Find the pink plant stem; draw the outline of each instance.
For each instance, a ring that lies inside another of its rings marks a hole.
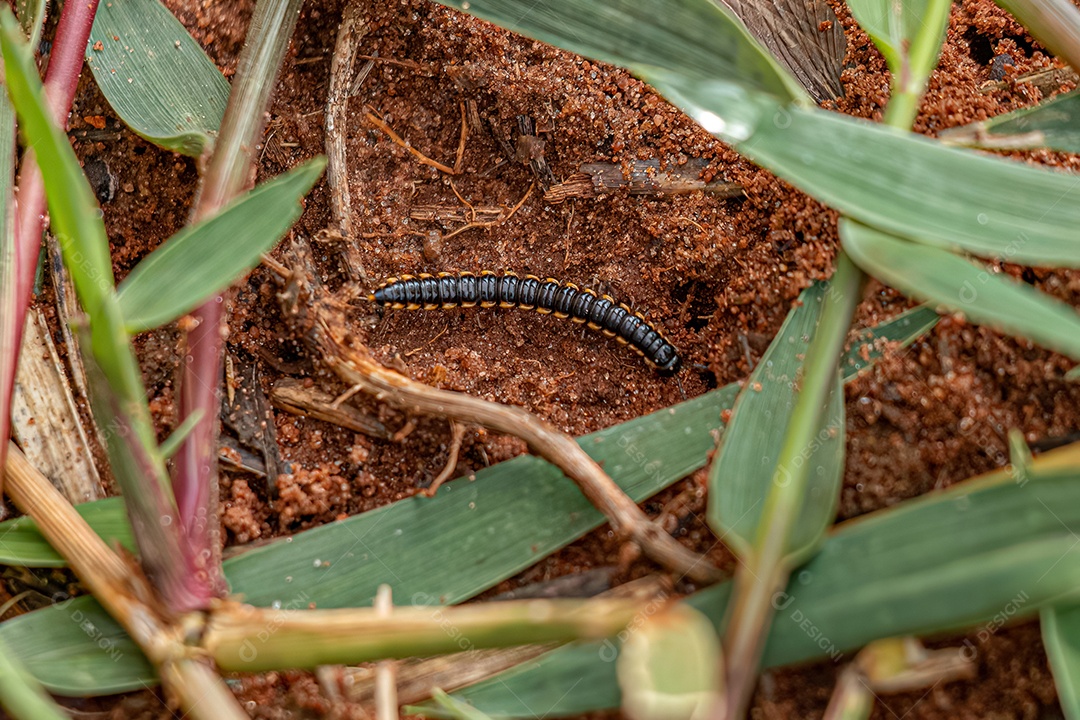
[[[224,338],[223,296],[214,297],[190,314],[195,326],[187,335],[187,351],[182,368],[179,411],[182,420],[201,414],[191,433],[186,437],[172,467],[173,487],[181,522],[194,551],[205,561],[206,576],[213,590],[223,593],[226,585],[220,567],[220,525],[217,518],[217,447]],[[192,223],[211,217],[254,181],[253,163],[274,84],[298,18],[302,0],[257,0],[217,141],[192,212]]]
[[[14,259],[16,279],[14,320],[9,325],[2,324],[7,338],[0,338],[0,346],[14,355],[15,361],[4,367],[4,377],[0,378],[0,467],[3,467],[11,430],[10,413],[17,358],[21,345],[26,313],[29,308],[45,222],[45,194],[41,174],[31,150],[23,158],[16,197],[16,214]],[[58,24],[44,84],[47,106],[55,122],[65,128],[77,87],[88,41],[99,0],[74,0],[64,4]]]
[[[216,507],[217,470],[216,466],[217,428],[220,399],[219,389],[222,373],[223,299],[218,295],[191,313],[196,326],[186,336],[187,347],[180,384],[180,407],[183,418],[190,417],[194,413],[201,413],[201,418],[183,443],[174,459],[173,492],[177,502],[179,516],[196,562],[212,593],[223,594],[228,590],[221,575],[217,517],[210,517],[210,511]]]

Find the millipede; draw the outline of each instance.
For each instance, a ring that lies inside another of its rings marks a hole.
[[[388,278],[368,296],[369,300],[381,306],[409,310],[428,310],[478,306],[527,309],[586,324],[589,328],[600,331],[631,347],[651,365],[666,374],[675,374],[681,367],[681,361],[677,351],[644,316],[607,295],[549,278],[544,279],[531,275],[521,277],[511,272],[482,271],[476,274],[468,272],[408,275]]]

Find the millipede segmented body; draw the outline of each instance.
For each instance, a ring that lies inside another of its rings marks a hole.
[[[522,277],[510,272],[500,273],[484,271],[477,274],[467,272],[409,275],[389,278],[369,296],[369,300],[383,306],[410,310],[426,310],[476,306],[531,309],[558,317],[568,317],[629,345],[660,371],[673,374],[681,368],[681,361],[676,350],[643,316],[608,296],[549,278],[545,279],[530,275]]]

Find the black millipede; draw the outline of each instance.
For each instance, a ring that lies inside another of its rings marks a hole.
[[[477,306],[530,309],[583,323],[630,346],[661,372],[671,374],[680,370],[681,362],[677,350],[643,316],[607,295],[549,278],[544,279],[531,275],[521,277],[511,272],[483,271],[477,274],[467,272],[409,275],[387,278],[367,299],[379,305],[398,309],[427,310]]]

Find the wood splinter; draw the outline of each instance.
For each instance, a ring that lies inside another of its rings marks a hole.
[[[626,188],[631,195],[655,196],[686,194],[699,191],[722,198],[737,197],[743,195],[743,188],[741,184],[718,181],[705,182],[700,176],[710,162],[703,159],[691,159],[683,165],[662,169],[659,159],[635,160],[629,162],[629,175],[625,175],[623,163],[587,163],[580,166],[580,172],[572,175],[563,182],[550,188],[545,194],[544,199],[548,203],[557,204],[573,198],[592,198]]]

